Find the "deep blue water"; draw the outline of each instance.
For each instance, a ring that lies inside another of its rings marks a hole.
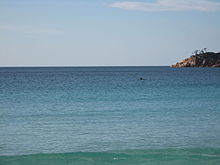
[[[220,149],[220,68],[180,68],[158,67],[46,67],[42,68],[0,68],[0,155],[17,155],[47,153],[64,153],[116,151],[156,150],[181,149],[190,149],[197,148],[201,149],[210,148],[216,150]],[[140,81],[140,76],[144,79]]]

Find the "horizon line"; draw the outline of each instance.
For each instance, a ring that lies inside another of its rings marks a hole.
[[[90,65],[86,66],[88,65],[74,66],[69,65],[65,66],[66,65],[60,66],[62,65],[58,66],[60,65],[49,66],[45,65],[46,66],[0,66],[0,68],[42,68],[49,67],[47,68],[52,67],[50,68],[55,67],[168,67],[171,65]]]

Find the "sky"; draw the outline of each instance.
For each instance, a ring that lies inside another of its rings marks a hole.
[[[185,58],[189,57],[194,50],[205,48],[209,51],[220,52],[220,0],[118,0],[18,0],[0,0],[0,67],[9,66],[165,66],[173,64]]]

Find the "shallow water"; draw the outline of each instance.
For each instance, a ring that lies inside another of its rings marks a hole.
[[[159,154],[163,150],[176,149],[183,153],[182,157],[176,159],[176,161],[188,161],[188,156],[184,156],[185,152],[181,149],[201,148],[203,152],[206,148],[210,148],[215,151],[220,148],[220,68],[179,68],[157,67],[52,67],[50,68],[0,68],[0,155],[20,155],[46,153],[50,153],[50,155],[39,155],[43,157],[51,156],[56,160],[57,155],[52,153],[71,153],[66,159],[70,159],[81,152],[83,161],[93,161],[93,155],[97,152],[102,152],[108,158],[109,154],[102,151],[139,151],[137,157],[142,158],[142,151],[147,153],[149,149],[156,149]],[[15,158],[26,158],[27,157],[1,157],[1,161],[11,160]],[[37,155],[28,156],[24,161],[29,161],[29,158],[38,159]],[[206,158],[203,154],[199,159]],[[133,158],[133,152],[128,158]],[[88,153],[93,152],[87,158]],[[190,158],[188,163],[194,160]],[[140,81],[140,76],[144,79]],[[207,157],[210,159],[214,157]],[[130,154],[126,152],[124,154]]]
[[[110,164],[119,165],[178,165],[219,165],[220,161],[220,149],[171,149],[161,150],[132,150],[126,151],[104,152],[79,152],[73,153],[51,154],[38,154],[34,155],[14,156],[0,156],[0,162],[5,165],[38,165],[76,165],[74,164],[81,165],[112,165]]]

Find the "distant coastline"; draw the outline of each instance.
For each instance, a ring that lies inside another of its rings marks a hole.
[[[174,68],[187,67],[220,67],[220,52],[217,53],[213,52],[207,52],[203,51],[203,50],[198,53],[198,49],[192,56],[181,61],[176,63],[176,64],[169,66]]]

